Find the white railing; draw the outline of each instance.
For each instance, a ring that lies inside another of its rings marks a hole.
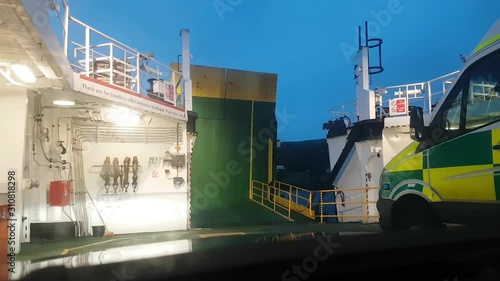
[[[65,0],[59,0],[61,4],[54,11],[57,19],[56,25],[60,24],[59,28],[62,32],[62,46],[67,57],[75,72],[136,93],[144,96],[148,96],[166,101],[178,107],[184,108],[184,92],[181,72],[155,60],[154,53],[141,53],[137,49],[130,47],[71,16],[69,11],[70,9]]]
[[[431,113],[435,106],[454,82],[458,75],[459,71],[456,71],[440,77],[424,82],[415,83],[402,85],[398,85],[375,89],[376,117],[389,117],[390,100],[397,98],[405,98],[408,107],[417,106],[423,108],[425,114]],[[348,117],[353,122],[357,122],[357,99],[335,106],[329,110],[333,120],[340,118]],[[409,111],[405,114],[409,115]]]
[[[406,104],[410,107],[415,106],[422,107],[425,114],[431,113],[433,109],[453,83],[456,78],[457,78],[459,71],[456,71],[437,78],[424,82],[392,86],[378,89],[379,94],[376,94],[376,103],[380,116],[388,116],[390,115],[387,109],[391,106],[389,103],[391,99],[400,98],[406,98]],[[410,114],[408,110],[407,115]]]

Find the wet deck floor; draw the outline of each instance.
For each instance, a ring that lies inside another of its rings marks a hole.
[[[17,257],[17,261],[32,261],[50,259],[64,257],[86,252],[99,251],[116,248],[181,240],[190,240],[192,244],[192,251],[196,251],[218,247],[227,247],[245,244],[259,243],[267,239],[287,239],[287,237],[291,237],[290,233],[296,234],[320,233],[337,234],[341,235],[375,233],[381,231],[380,227],[376,224],[344,223],[346,224],[322,224],[297,223],[293,224],[276,224],[270,225],[252,226],[209,228],[153,233],[115,235],[108,237],[84,237],[58,241],[54,241],[30,243],[26,243],[22,245],[21,252]]]

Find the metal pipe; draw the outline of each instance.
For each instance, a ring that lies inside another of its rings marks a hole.
[[[90,74],[90,33],[90,28],[88,27],[86,27],[85,32],[85,66],[86,76],[88,77]]]
[[[64,18],[63,36],[64,44],[63,48],[65,56],[68,57],[69,36],[69,24],[70,12],[69,7],[66,2],[67,1],[63,0],[63,5],[65,9]]]
[[[460,73],[459,69],[458,71],[455,71],[453,72],[439,77],[428,81],[429,82],[434,82],[442,79],[451,77],[452,76],[456,75]]]
[[[172,135],[176,134],[176,132],[163,130],[147,130],[149,131],[143,130],[126,130],[107,128],[103,128],[99,126],[100,131],[116,133],[125,133],[123,134],[130,133],[138,134],[157,135],[166,135],[170,134]],[[94,133],[97,129],[97,126],[95,127],[90,127],[82,128],[82,131],[87,131],[85,132],[94,131]]]
[[[139,130],[146,131],[144,130],[153,131],[157,130],[160,131],[164,131],[177,132],[177,128],[172,127],[168,128],[162,127],[136,127],[124,126],[104,125],[99,125],[100,128],[103,129],[126,130]],[[74,125],[83,128],[94,128],[94,129],[98,126],[94,125],[86,124],[80,124],[78,123]]]
[[[37,160],[35,154],[36,156],[36,152],[35,133],[35,124],[38,122],[34,120],[32,130],[32,157],[34,161],[38,166],[45,167],[51,167],[48,165],[41,165]],[[47,161],[50,162],[50,161],[47,156],[46,158],[45,152],[44,155]],[[39,138],[41,146],[42,144],[42,143],[40,139]],[[44,152],[43,148],[42,146],[42,151]]]
[[[176,143],[175,137],[166,135],[160,134],[149,134],[149,135],[137,133],[129,133],[125,134],[121,133],[117,133],[109,132],[105,133],[99,132],[83,131],[81,132],[84,136],[93,137],[97,137],[102,138],[100,137],[109,138],[122,138],[143,139],[164,139],[171,140]]]
[[[118,142],[115,140],[117,139],[104,139],[102,140],[99,141],[105,143],[137,143],[135,144],[154,143],[158,144],[160,143],[165,144],[165,141],[163,140],[157,140],[145,142],[144,140],[132,140],[126,139],[128,140],[122,140]],[[85,142],[94,142],[97,140],[94,138],[87,138],[82,140]]]
[[[100,130],[101,129],[113,130],[130,131],[139,131],[143,132],[147,130],[148,131],[160,131],[177,133],[177,129],[176,128],[172,128],[152,127],[148,127],[146,130],[146,127],[123,127],[104,125],[99,125]],[[84,129],[96,129],[97,125],[90,125],[76,124],[74,125]]]
[[[113,74],[114,68],[114,55],[113,44],[110,44],[110,49],[109,54],[110,52],[109,59],[109,82],[110,84],[114,84]],[[126,66],[125,67],[126,69]]]
[[[88,29],[109,40],[115,42],[119,42],[119,41],[105,34],[94,28],[93,28],[79,20],[72,16],[70,16],[70,19],[76,23]],[[132,52],[137,52],[137,49],[130,47],[124,44],[120,44],[124,47],[128,49]]]
[[[77,206],[80,214],[81,220],[81,224],[82,226],[80,230],[81,234],[85,234],[85,232],[82,233],[82,229],[86,229],[88,230],[87,226],[88,224],[88,218],[86,208],[85,192],[81,190],[85,188],[84,181],[84,175],[82,170],[81,173],[81,178],[78,190],[77,197],[78,202],[77,200],[78,205]],[[79,162],[83,161],[82,160],[81,157],[81,153],[79,157],[80,158]],[[83,167],[79,169],[83,170]]]
[[[147,140],[166,140],[175,143],[175,139],[172,137],[164,136],[160,135],[146,136],[148,137],[141,135],[123,134],[119,135],[113,134],[104,134],[100,133],[98,134],[96,133],[82,132],[83,136],[89,138],[100,138],[122,139],[126,139]]]
[[[136,62],[137,67],[136,74],[136,80],[137,84],[136,87],[136,93],[137,91],[140,95],[141,93],[141,70],[140,72],[141,56],[139,55],[137,55]]]
[[[159,141],[159,140],[168,142],[174,144],[175,144],[175,140],[172,138],[157,136],[146,138],[142,136],[124,135],[106,135],[98,134],[100,135],[94,134],[83,134],[84,139],[85,138],[98,139],[115,139],[115,140],[119,139],[123,141],[126,140],[133,140],[146,142],[149,141]]]
[[[68,218],[69,218],[71,222],[75,224],[75,221],[70,217],[72,216],[68,215],[64,209],[64,208],[63,206],[62,211]],[[70,209],[71,211],[71,208]]]
[[[451,73],[429,80],[425,82],[421,82],[408,84],[402,85],[398,85],[387,87],[384,88],[387,89],[391,89],[403,87],[410,86],[416,86],[424,84],[430,82],[435,82],[441,80],[445,78],[448,78],[455,75],[461,71],[456,71]]]
[[[92,118],[88,117],[90,118],[82,117],[59,117],[57,121],[58,130],[57,139],[59,142],[59,135],[60,121],[63,119],[70,119],[71,121],[76,120],[87,120]]]
[[[34,152],[33,151],[32,158],[33,160],[38,166],[43,167],[50,168],[50,167],[49,165],[45,165],[41,164],[36,160],[36,155],[35,157],[36,153]]]
[[[147,140],[147,141],[141,138],[142,139],[122,138],[114,138],[110,137],[102,138],[104,137],[99,137],[99,142],[102,143],[127,143],[125,142],[134,143],[164,143],[173,145],[176,143],[172,141],[167,139],[153,139]],[[83,137],[84,141],[89,142],[97,142],[98,138],[96,137]]]
[[[86,136],[93,137],[97,137],[102,138],[100,137],[109,138],[123,138],[144,139],[163,139],[172,140],[173,142],[177,142],[173,136],[166,136],[162,134],[149,134],[149,135],[137,133],[129,133],[125,134],[121,133],[114,133],[110,132],[106,133],[99,132],[101,133],[86,131],[82,131],[82,134]]]
[[[428,82],[428,95],[429,111],[427,112],[431,113],[432,111],[432,93],[431,82]]]
[[[177,134],[177,131],[172,130],[168,130],[160,128],[154,128],[150,129],[142,128],[134,128],[116,127],[104,126],[100,126],[74,125],[86,130],[95,130],[99,127],[99,130],[111,131],[124,132],[137,132],[144,133],[148,132],[163,133],[168,133]]]
[[[63,108],[59,106],[43,106],[42,109],[52,109],[69,110],[97,110],[100,108],[94,107],[73,107]],[[70,117],[65,117],[68,118]]]
[[[128,132],[108,131],[102,132],[101,130],[97,131],[96,129],[87,129],[79,131],[82,136],[95,138],[99,137],[110,138],[122,138],[126,139],[127,138],[136,139],[159,140],[157,139],[166,140],[170,140],[179,144],[181,144],[176,137],[172,134],[167,134],[159,132],[157,133],[146,134],[143,132]]]
[[[76,167],[75,170],[75,199],[75,213],[77,213],[79,218],[78,221],[78,227],[79,235],[83,234],[82,233],[82,228],[86,228],[88,231],[88,218],[86,210],[85,195],[82,199],[82,189],[85,185],[84,181],[83,160],[81,152],[81,145],[79,132],[77,131],[75,127],[72,127],[73,136],[75,136],[76,142],[76,148],[74,147],[72,148]],[[83,223],[80,226],[80,220]]]
[[[149,133],[142,131],[127,131],[113,130],[103,129],[99,127],[94,127],[96,128],[87,128],[80,130],[80,133],[86,134],[90,134],[94,135],[98,133],[100,134],[98,135],[128,135],[139,136],[168,137],[177,139],[176,135],[172,132],[168,132],[156,131]]]

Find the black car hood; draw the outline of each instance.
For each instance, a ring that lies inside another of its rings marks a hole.
[[[215,248],[162,257],[70,269],[62,267],[40,270],[24,280],[44,280],[48,278],[52,280],[112,280],[117,273],[138,277],[133,280],[154,280],[158,278],[170,280],[196,280],[217,278],[225,280],[229,276],[234,280],[285,280],[291,269],[309,264],[315,266],[314,275],[319,276],[326,274],[345,274],[377,268],[384,268],[390,266],[406,266],[411,265],[421,269],[423,264],[441,266],[442,263],[451,264],[464,261],[472,262],[481,259],[480,264],[484,264],[484,257],[496,262],[500,256],[500,227],[455,227],[446,229],[392,233],[380,233],[363,236],[354,235],[332,236],[327,234],[311,236],[304,240],[292,240],[275,243],[260,242],[232,247]],[[290,280],[300,280],[302,279],[292,275]],[[426,274],[430,274],[426,268]]]

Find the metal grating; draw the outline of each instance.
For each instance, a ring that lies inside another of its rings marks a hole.
[[[12,36],[21,48],[17,47],[12,49],[17,52],[15,62],[19,62],[36,65],[37,71],[34,72],[37,77],[42,75],[51,80],[52,86],[61,87],[61,82],[55,74],[52,68],[44,58],[43,48],[41,48],[41,45],[38,39],[34,38],[30,33],[24,22],[28,25],[32,24],[25,12],[20,1],[6,0],[0,0],[0,25],[3,27],[2,32]],[[1,60],[5,60],[9,63],[8,59],[3,54]],[[10,63],[14,62],[14,58],[10,58]]]

